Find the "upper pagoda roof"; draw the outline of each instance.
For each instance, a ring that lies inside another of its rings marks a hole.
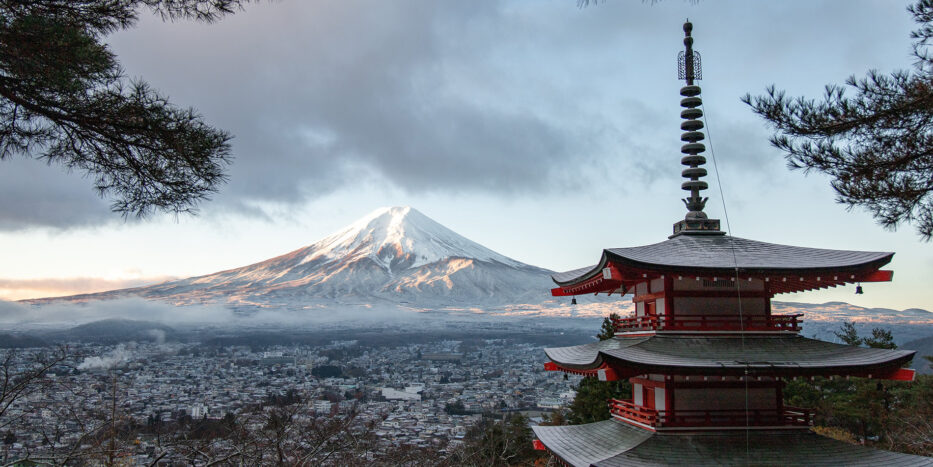
[[[617,466],[693,465],[738,466],[755,465],[782,466],[793,465],[826,466],[850,465],[855,466],[933,466],[931,458],[874,449],[830,439],[805,430],[721,431],[680,434],[657,434],[613,419],[589,424],[568,426],[539,426],[533,427],[536,436],[549,450],[564,462],[575,467],[592,466],[606,467]]]
[[[715,374],[732,375],[747,370],[752,376],[769,375],[802,376],[835,374],[844,375],[873,375],[879,377],[896,370],[913,357],[915,351],[866,348],[838,344],[796,336],[703,337],[674,335],[654,335],[647,337],[615,338],[576,346],[544,349],[549,359],[564,368],[574,370],[592,370],[607,364],[619,373],[633,375],[655,372],[670,374]]]
[[[679,235],[662,242],[645,246],[605,249],[597,265],[551,275],[554,282],[561,286],[569,286],[597,276],[610,264],[637,271],[665,273],[735,275],[736,266],[743,274],[760,275],[776,275],[798,273],[835,273],[873,271],[891,261],[894,253],[822,249],[782,245],[723,235]]]

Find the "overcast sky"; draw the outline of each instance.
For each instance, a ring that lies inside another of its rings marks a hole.
[[[213,272],[255,262],[310,244],[382,205],[410,205],[467,237],[515,259],[558,271],[594,264],[603,248],[661,242],[685,212],[681,197],[677,54],[682,48],[682,23],[689,16],[703,64],[702,88],[711,145],[717,160],[733,235],[800,246],[896,252],[894,283],[866,285],[866,295],[854,296],[854,287],[777,298],[813,302],[840,300],[866,306],[933,309],[933,245],[921,242],[910,225],[891,233],[878,227],[866,212],[837,205],[826,177],[788,171],[780,153],[768,145],[769,128],[739,100],[744,93],[760,94],[772,83],[794,95],[818,97],[826,85],[874,69],[886,72],[911,67],[909,31],[914,27],[902,1],[766,1],[608,1],[580,10],[574,1],[288,1],[258,3],[213,25],[163,21],[146,13],[137,27],[108,37],[129,76],[143,78],[180,106],[193,106],[210,122],[235,134],[230,183],[193,218],[165,216],[127,222],[108,210],[109,201],[95,196],[90,179],[31,160],[0,162],[0,298],[13,299],[100,290]],[[707,213],[725,220],[719,186],[711,176]]]

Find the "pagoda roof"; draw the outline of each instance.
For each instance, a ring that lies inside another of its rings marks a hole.
[[[599,264],[551,275],[554,282],[561,286],[572,285],[599,275],[610,262],[621,267],[640,271],[709,274],[734,274],[737,266],[744,274],[763,275],[776,275],[796,273],[853,272],[873,271],[890,262],[894,253],[822,249],[782,245],[723,235],[679,235],[659,243],[636,247],[604,249]]]
[[[881,377],[896,370],[913,357],[916,351],[866,348],[838,344],[797,336],[725,336],[707,337],[676,335],[654,335],[646,337],[621,337],[575,346],[544,349],[549,359],[561,367],[573,370],[592,370],[608,365],[622,377],[655,372],[671,374],[736,375],[747,369],[752,376],[768,375],[801,376],[837,374],[842,375],[870,375]]]
[[[536,436],[550,452],[569,465],[609,467],[620,466],[692,465],[769,465],[782,466],[790,465],[913,466],[933,466],[932,458],[873,449],[824,437],[807,430],[717,431],[695,433],[655,433],[611,419],[594,423],[570,426],[539,426],[533,427]]]

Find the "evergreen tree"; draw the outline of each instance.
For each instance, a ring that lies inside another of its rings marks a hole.
[[[881,328],[873,328],[871,337],[863,338],[863,343],[867,346],[872,348],[893,349],[897,349],[898,346],[894,343],[892,332]]]
[[[858,333],[854,325],[849,321],[844,322],[840,331],[834,331],[835,335],[846,344],[854,346],[858,346],[863,343],[863,339],[858,336]]]
[[[828,435],[840,439],[855,439],[862,442],[868,439],[876,439],[880,442],[891,443],[897,441],[887,439],[892,436],[892,428],[903,424],[900,420],[913,416],[914,411],[928,412],[922,408],[927,405],[924,399],[918,399],[915,395],[929,392],[930,379],[921,376],[914,384],[859,378],[828,378],[818,377],[812,380],[788,380],[783,391],[785,403],[792,406],[815,408],[815,424]],[[860,337],[852,323],[846,321],[840,330],[834,334],[849,345],[865,345],[869,347],[893,349],[897,348],[891,332],[880,328],[874,328],[870,337]],[[916,441],[917,435],[908,435],[912,441]],[[915,452],[929,452],[923,448]],[[889,445],[882,445],[889,450],[893,448]]]
[[[104,41],[108,34],[134,26],[141,10],[149,10],[169,20],[182,19],[213,22],[251,0],[0,0],[0,160],[18,156],[35,158],[81,172],[92,178],[99,194],[113,198],[112,209],[125,215],[144,215],[153,211],[190,212],[227,180],[225,170],[230,161],[229,133],[209,126],[194,110],[176,107],[142,80],[127,81],[118,61]]]
[[[609,419],[610,415],[608,401],[613,398],[626,399],[631,397],[631,385],[626,381],[600,381],[595,378],[582,378],[578,384],[574,400],[571,404],[569,412],[566,417],[570,424],[581,424]],[[601,341],[610,339],[614,337],[615,330],[613,322],[621,317],[616,313],[612,313],[603,319],[599,334],[595,336]]]
[[[776,129],[770,143],[784,152],[791,169],[813,170],[830,175],[838,201],[851,207],[865,207],[884,227],[893,228],[903,222],[915,224],[919,234],[928,242],[933,234],[933,58],[927,50],[933,38],[933,0],[918,0],[907,8],[920,27],[913,32],[915,64],[913,71],[898,71],[888,76],[872,70],[865,78],[850,77],[845,84],[856,94],[848,98],[842,85],[828,85],[823,99],[790,98],[771,85],[763,96],[744,95],[743,101]]]
[[[605,317],[602,323],[599,334],[595,336],[601,341],[609,339],[614,337],[615,331],[614,320],[620,319],[620,315],[616,313],[611,313],[609,317]]]
[[[528,419],[519,413],[505,416],[500,422],[485,417],[470,429],[461,448],[455,451],[447,461],[448,464],[462,466],[502,466],[533,465],[536,459],[543,457],[541,453],[534,450],[532,442],[532,431],[528,426]]]
[[[600,381],[596,378],[588,377],[580,380],[576,390],[576,395],[569,408],[567,419],[570,425],[589,423],[608,419],[611,415],[609,410],[608,403],[610,399],[631,399],[631,384],[627,381]]]
[[[841,329],[833,332],[840,340],[849,345],[858,346],[864,345],[872,348],[895,349],[898,347],[894,342],[892,332],[881,328],[873,328],[870,337],[860,337],[854,325],[850,322],[844,322]]]

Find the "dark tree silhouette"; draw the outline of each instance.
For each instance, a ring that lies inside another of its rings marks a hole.
[[[614,321],[621,319],[621,316],[617,313],[612,312],[609,316],[604,318],[601,326],[600,331],[595,337],[601,341],[613,338],[615,333],[615,328]]]
[[[576,389],[576,395],[569,408],[567,419],[570,424],[581,424],[604,420],[610,417],[608,402],[612,398],[625,399],[631,397],[631,384],[627,381],[600,381],[595,378],[587,377],[580,380]],[[614,320],[620,319],[620,314],[612,313],[604,318],[599,333],[595,337],[601,341],[613,338],[615,333]]]
[[[933,37],[933,0],[920,0],[907,8],[919,26],[912,34],[915,60],[914,69],[886,75],[872,70],[863,78],[850,77],[844,86],[829,84],[822,99],[791,98],[771,85],[763,96],[745,95],[742,100],[776,129],[770,143],[784,152],[791,169],[815,170],[831,176],[838,202],[850,207],[865,207],[882,226],[893,229],[903,222],[914,224],[921,237],[928,242],[933,234],[933,59],[927,50]],[[844,95],[847,88],[855,92],[853,97]]]
[[[251,0],[0,0],[0,160],[20,155],[58,164],[91,177],[100,195],[113,199],[112,210],[127,215],[144,215],[153,211],[192,212],[226,181],[225,169],[230,162],[230,134],[209,125],[192,109],[177,108],[142,80],[127,80],[116,57],[102,40],[110,33],[134,26],[140,11],[150,10],[166,20],[189,19],[211,23]]]

